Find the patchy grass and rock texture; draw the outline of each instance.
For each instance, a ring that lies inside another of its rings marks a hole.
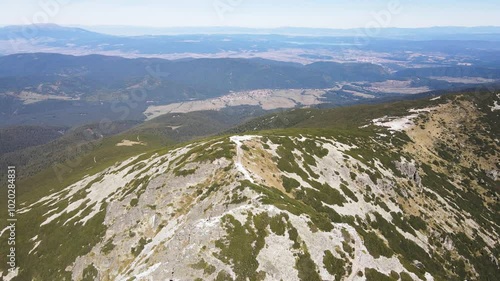
[[[288,128],[217,137],[169,149],[163,149],[131,157],[99,172],[88,175],[67,186],[50,192],[43,197],[24,201],[19,220],[25,224],[19,234],[21,269],[17,280],[496,280],[500,272],[498,180],[499,160],[499,111],[492,110],[499,100],[497,94],[463,94],[396,105],[389,111],[383,106],[371,106],[349,124],[326,118],[344,111],[297,111]],[[267,126],[282,116],[259,119],[263,125],[250,125],[256,128]]]

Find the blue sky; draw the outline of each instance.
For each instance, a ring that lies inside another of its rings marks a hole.
[[[207,0],[48,0],[1,0],[0,5],[0,25],[54,22],[63,25],[121,25],[163,27],[198,26],[230,26],[266,28],[292,26],[297,27],[346,28],[364,27],[376,25],[383,27],[418,27],[441,26],[500,26],[500,0],[490,0],[467,1],[459,0],[348,0]]]

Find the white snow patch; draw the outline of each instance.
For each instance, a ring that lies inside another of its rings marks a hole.
[[[6,281],[10,281],[16,277],[17,277],[17,276],[19,272],[19,268],[17,268],[12,272],[13,271],[9,271],[9,273],[5,276],[3,280]]]
[[[493,106],[490,107],[492,112],[497,111],[495,110],[500,110],[500,103],[499,105],[497,101],[495,101]]]
[[[441,99],[441,96],[436,97],[429,100],[431,101],[435,101]]]
[[[232,141],[236,143],[243,143],[241,142],[246,141],[256,138],[260,136],[252,135],[246,135],[242,136],[234,136],[230,137],[231,141]]]
[[[253,136],[247,135],[245,136],[234,136],[230,137],[230,140],[236,144],[237,148],[237,159],[235,163],[237,170],[243,174],[246,180],[247,179],[248,180],[252,183],[254,183],[254,179],[251,176],[250,172],[246,169],[242,163],[242,154],[243,154],[241,146],[242,146],[244,141],[248,141],[259,136]]]
[[[45,225],[51,222],[55,219],[63,214],[64,213],[57,213],[59,214],[55,214],[49,217],[42,223],[41,223],[40,227]]]
[[[32,209],[30,208],[24,208],[20,210],[16,213],[20,214],[23,214],[28,212]]]
[[[37,241],[34,246],[30,251],[28,254],[30,254],[40,245],[41,241]]]
[[[10,227],[8,225],[7,227],[3,229],[0,233],[0,237],[4,235],[2,234],[7,231],[7,229],[8,231]]]
[[[52,213],[56,212],[58,209],[57,207],[52,209],[48,211],[47,212],[46,214],[45,212],[45,216],[47,216]]]
[[[385,116],[381,118],[373,119],[372,123],[377,126],[386,127],[391,131],[402,131],[414,125],[413,119],[417,118],[419,113],[426,112],[430,112],[438,109],[438,107],[427,107],[429,108],[415,109],[410,109],[408,113],[416,113],[407,116],[399,117],[393,117]]]
[[[373,124],[377,126],[385,127],[389,128],[390,131],[403,131],[408,128],[409,128],[414,125],[413,121],[412,120],[419,116],[417,115],[419,114],[415,114],[411,115],[402,117],[390,117],[384,116],[384,117],[372,120]]]
[[[430,112],[438,109],[438,107],[427,107],[429,108],[415,109],[410,109],[409,112],[412,113],[420,113],[425,112],[429,113]]]

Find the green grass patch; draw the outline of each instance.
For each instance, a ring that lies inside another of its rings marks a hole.
[[[247,222],[243,225],[231,215],[226,215],[221,219],[222,227],[226,230],[227,234],[223,239],[217,240],[215,244],[221,251],[214,255],[223,262],[231,266],[236,276],[236,280],[263,280],[265,274],[257,271],[259,265],[257,261],[257,257],[260,251],[264,247],[267,234],[265,229],[268,224],[267,212],[262,215],[258,215],[254,218],[252,214],[248,214]]]
[[[397,280],[399,279],[394,279],[384,274],[379,272],[375,269],[371,268],[366,268],[365,271],[366,280],[369,281],[392,281]]]
[[[355,202],[358,202],[358,199],[355,195],[345,184],[341,183],[340,186],[341,189],[344,194],[350,198]]]
[[[283,185],[286,191],[290,193],[293,190],[299,187],[300,187],[300,183],[296,180],[295,179],[284,176],[282,176]]]
[[[346,263],[343,259],[336,258],[331,252],[331,251],[328,250],[324,252],[323,261],[323,263],[325,268],[331,275],[335,276],[335,281],[339,281],[343,278],[346,273],[345,267]]]
[[[205,275],[210,275],[214,273],[216,271],[216,267],[207,263],[204,259],[202,259],[197,263],[190,266],[194,269],[200,270],[204,270],[203,271]]]

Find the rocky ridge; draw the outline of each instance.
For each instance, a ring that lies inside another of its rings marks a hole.
[[[20,213],[38,217],[34,222],[41,230],[30,234],[27,261],[56,255],[54,270],[22,269],[12,281],[30,276],[32,280],[45,280],[49,277],[70,280],[471,280],[492,280],[500,271],[498,180],[499,158],[499,140],[492,137],[495,133],[489,113],[497,117],[499,113],[461,94],[432,101],[432,106],[411,109],[399,116],[379,117],[349,131],[318,129],[292,129],[257,132],[243,135],[222,136],[177,147],[139,155],[118,163],[101,172],[86,177],[65,188],[23,206]]]

